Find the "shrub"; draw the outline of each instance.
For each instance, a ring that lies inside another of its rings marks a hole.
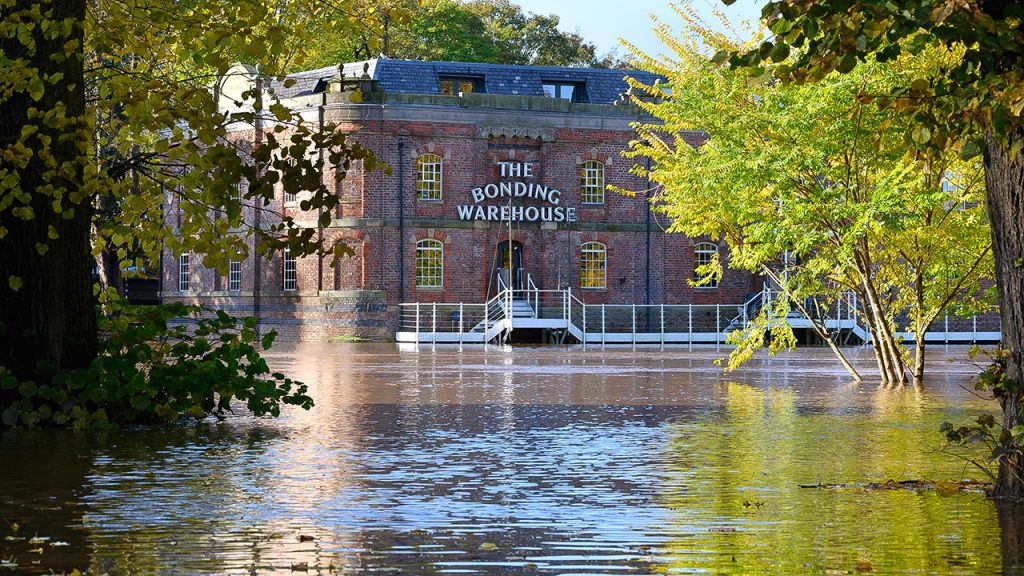
[[[270,370],[261,353],[272,345],[276,332],[257,337],[255,318],[238,319],[218,310],[213,317],[201,317],[202,308],[178,303],[155,306],[134,306],[121,301],[106,302],[98,320],[101,333],[100,352],[88,368],[47,373],[46,366],[39,366],[36,374],[45,375],[34,381],[20,381],[0,366],[0,427],[30,428],[60,426],[79,428],[104,427],[121,424],[173,421],[181,418],[200,419],[212,414],[220,418],[231,409],[232,400],[239,400],[253,415],[279,415],[281,403],[310,408],[313,404],[305,385]]]

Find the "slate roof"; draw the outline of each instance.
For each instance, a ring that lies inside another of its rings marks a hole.
[[[598,104],[613,104],[628,87],[624,79],[627,74],[646,83],[653,83],[658,76],[646,72],[630,70],[510,65],[472,63],[395,60],[380,58],[371,60],[344,64],[343,69],[347,80],[363,75],[364,65],[371,78],[378,81],[385,92],[424,94],[440,94],[439,77],[450,76],[483,79],[485,93],[493,94],[533,96],[544,96],[542,84],[548,82],[571,82],[585,85],[586,95],[581,101]],[[275,84],[275,93],[284,99],[323,91],[327,81],[337,73],[337,67],[332,66],[288,75],[296,83],[286,89],[282,84]]]

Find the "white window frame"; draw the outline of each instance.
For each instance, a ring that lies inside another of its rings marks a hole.
[[[228,286],[228,291],[240,291],[241,285],[241,261],[237,260],[230,260],[229,263]]]
[[[443,202],[443,169],[444,161],[439,155],[432,153],[418,155],[416,163],[416,197],[418,201],[429,202]]]
[[[297,291],[297,259],[291,256],[291,250],[289,246],[285,246],[282,255],[282,289],[285,291]]]
[[[694,245],[694,272],[693,276],[695,281],[700,281],[705,278],[697,273],[697,269],[702,266],[712,263],[714,258],[718,255],[719,251],[717,244],[709,242],[702,242]],[[718,288],[719,284],[718,278],[713,277],[707,282],[701,284],[695,287],[710,289]]]
[[[581,247],[580,260],[581,267],[580,284],[581,289],[587,289],[598,290],[607,288],[607,268],[608,264],[607,251],[607,246],[603,243],[595,241],[591,241],[583,244]],[[586,274],[588,261],[593,263],[594,262],[600,261],[601,265],[600,273],[600,283],[588,285],[583,280],[592,276]],[[600,254],[600,260],[593,258],[588,259],[588,255],[594,254]]]
[[[416,278],[416,287],[433,289],[438,288],[443,288],[444,268],[444,251],[442,242],[435,239],[425,239],[416,242],[415,264]],[[434,268],[432,266],[430,275],[422,273],[421,260],[426,258],[428,253],[432,253],[437,252],[437,261],[436,274],[433,273]]]
[[[289,193],[285,191],[285,184],[282,176],[281,182],[283,198],[282,201],[284,206],[291,206],[297,204],[297,194]],[[298,164],[294,158],[288,157],[285,161],[289,167],[294,167]]]
[[[553,81],[542,81],[542,92],[545,97],[561,99],[573,102],[579,102],[581,99],[578,93],[583,87],[582,83],[567,81]],[[553,93],[549,93],[548,88],[552,88]],[[568,89],[568,94],[565,93]]]
[[[605,202],[605,166],[602,162],[594,160],[590,160],[583,163],[581,167],[581,190],[580,192],[581,204],[588,205],[603,205]],[[598,182],[594,184],[589,183],[592,179]]]
[[[188,292],[191,288],[191,257],[190,252],[184,252],[179,256],[178,283],[178,288],[179,292]]]

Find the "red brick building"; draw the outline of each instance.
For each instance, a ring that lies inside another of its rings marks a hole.
[[[333,267],[329,259],[277,257],[233,263],[227,277],[201,267],[196,256],[165,253],[162,280],[163,299],[196,302],[241,316],[257,315],[264,329],[276,329],[285,340],[320,340],[338,337],[394,338],[400,302],[482,303],[497,293],[500,284],[522,286],[529,282],[542,289],[570,289],[586,304],[738,304],[760,289],[760,282],[744,272],[726,269],[720,281],[703,287],[690,286],[697,265],[718,253],[725,262],[724,245],[665,232],[667,220],[647,207],[648,183],[630,173],[631,161],[619,155],[635,135],[629,123],[647,119],[623,98],[626,72],[611,70],[376,60],[294,74],[289,83],[269,86],[275,97],[313,117],[338,123],[392,168],[390,173],[352,167],[341,181],[335,172],[322,175],[342,200],[323,236],[343,240],[356,252]],[[269,211],[292,215],[301,223],[316,228],[316,214],[302,214],[298,199],[279,195]],[[227,98],[250,87],[256,75],[240,66],[222,87]],[[634,197],[608,191],[608,185],[639,192]],[[363,100],[354,104],[349,95],[358,86]],[[238,138],[255,137],[242,130]],[[630,72],[649,82],[646,74]]]

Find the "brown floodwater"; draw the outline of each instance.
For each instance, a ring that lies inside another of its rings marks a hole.
[[[277,346],[269,357],[274,366],[307,383],[317,404],[310,412],[289,408],[277,419],[237,416],[188,426],[96,432],[8,432],[0,437],[0,574],[82,571],[116,574],[843,574],[1022,574],[1022,512],[998,508],[980,492],[943,495],[935,491],[800,488],[809,484],[928,479],[957,480],[981,476],[963,461],[939,452],[941,422],[967,420],[997,407],[967,391],[976,368],[965,361],[966,348],[932,347],[931,374],[923,390],[880,388],[876,383],[853,383],[825,350],[812,349],[755,361],[728,375],[712,362],[725,350],[518,348],[443,348],[400,351],[393,345],[302,344]],[[873,364],[869,349],[850,349],[857,363],[868,371]]]

